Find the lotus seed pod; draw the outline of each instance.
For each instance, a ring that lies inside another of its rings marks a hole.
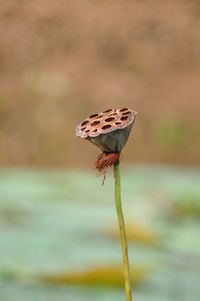
[[[119,153],[125,145],[128,139],[131,130],[135,120],[137,113],[133,110],[126,108],[121,109],[110,109],[98,114],[94,114],[87,118],[81,124],[77,126],[76,131],[77,136],[88,140],[92,143],[99,147],[103,152],[110,153]]]

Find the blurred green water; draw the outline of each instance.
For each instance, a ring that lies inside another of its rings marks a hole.
[[[44,171],[28,170],[2,169],[0,173],[0,301],[29,301],[36,300],[100,301],[125,300],[123,289],[111,287],[101,287],[58,285],[46,285],[34,280],[33,276],[42,273],[52,274],[59,272],[82,270],[99,265],[121,264],[121,251],[119,241],[105,235],[108,228],[117,227],[117,222],[114,203],[113,184],[112,175],[108,176],[104,187],[101,186],[101,179],[96,177],[94,172],[49,170]],[[151,268],[151,273],[146,275],[146,280],[134,288],[135,299],[140,301],[153,300],[184,300],[193,301],[200,300],[199,276],[200,272],[200,241],[199,237],[200,225],[199,217],[200,207],[200,170],[194,169],[135,166],[122,169],[122,188],[124,212],[128,223],[140,223],[149,230],[161,237],[159,246],[146,246],[136,243],[129,243],[130,262],[132,266],[144,265]],[[190,198],[195,205],[195,212],[190,210]]]

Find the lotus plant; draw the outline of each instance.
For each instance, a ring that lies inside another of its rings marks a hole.
[[[120,171],[120,154],[127,141],[135,120],[137,113],[131,109],[125,108],[120,109],[109,109],[98,114],[93,114],[76,127],[76,135],[89,141],[101,149],[102,153],[97,158],[95,162],[95,167],[100,173],[104,173],[104,177],[103,184],[105,179],[105,172],[107,168],[113,166],[115,183],[115,200],[119,226],[122,250],[124,270],[125,287],[126,295],[126,301],[132,301],[132,293],[131,284],[127,242],[125,226],[121,202],[121,194]]]

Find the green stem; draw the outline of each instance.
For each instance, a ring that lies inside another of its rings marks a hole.
[[[130,272],[128,254],[128,248],[127,243],[125,226],[121,202],[121,193],[120,172],[120,166],[119,162],[118,162],[114,164],[114,168],[115,188],[115,200],[117,213],[119,226],[120,232],[122,251],[123,259],[124,271],[125,285],[126,297],[126,301],[132,301],[132,294],[131,285]]]

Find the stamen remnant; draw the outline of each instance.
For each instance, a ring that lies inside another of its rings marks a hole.
[[[106,153],[104,152],[99,155],[94,163],[95,168],[100,172],[100,174],[105,172],[107,168],[113,166],[114,164],[120,160],[120,153]]]

